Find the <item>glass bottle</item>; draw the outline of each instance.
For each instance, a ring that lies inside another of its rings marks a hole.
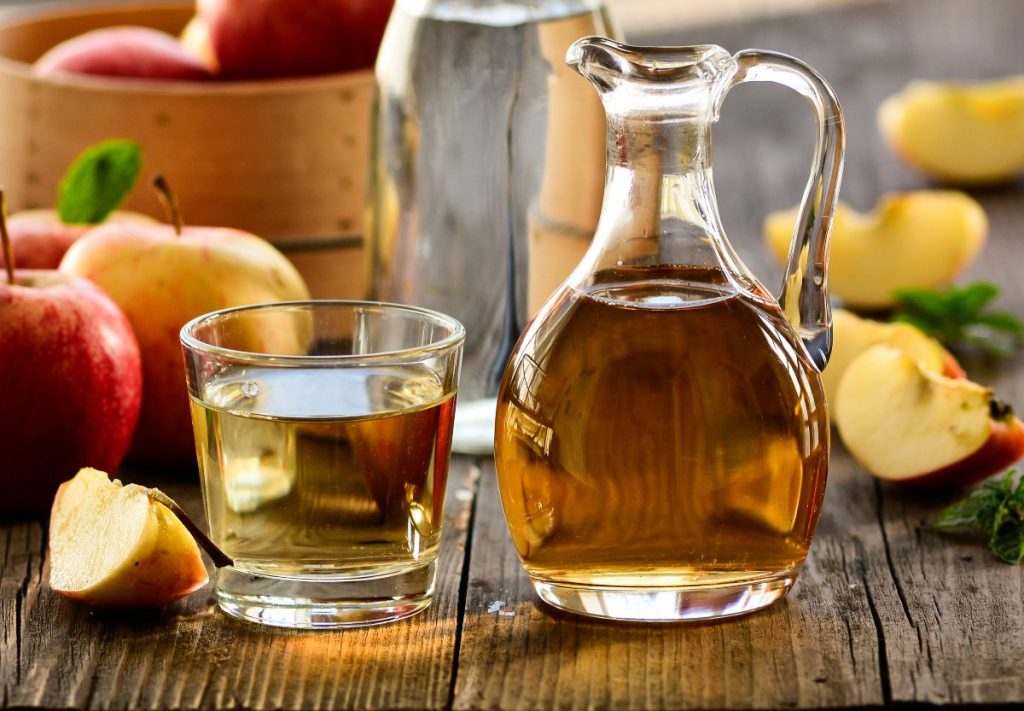
[[[527,328],[512,355],[499,394],[495,453],[504,512],[518,553],[541,599],[562,609],[600,617],[640,620],[715,618],[752,611],[781,598],[789,590],[806,555],[823,499],[829,452],[829,424],[819,372],[829,357],[831,331],[826,277],[828,241],[845,146],[840,108],[829,86],[809,66],[784,55],[750,49],[733,56],[718,46],[640,49],[593,36],[574,43],[567,59],[600,93],[608,119],[606,183],[598,230],[583,260]],[[710,128],[730,87],[745,81],[774,81],[807,96],[818,117],[819,143],[804,198],[781,296],[778,302],[747,269],[731,247],[720,224],[712,182]]]
[[[376,110],[368,239],[370,298],[423,306],[452,315],[465,325],[467,332],[456,425],[456,449],[463,442],[464,415],[482,414],[483,445],[490,450],[493,429],[494,397],[509,354],[526,323],[578,263],[589,244],[598,220],[602,196],[605,122],[602,106],[588,84],[563,63],[567,46],[583,35],[613,32],[602,0],[397,0],[375,68],[380,93]]]

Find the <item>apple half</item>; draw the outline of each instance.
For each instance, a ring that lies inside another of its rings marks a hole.
[[[845,309],[837,309],[832,313],[833,345],[830,358],[821,378],[833,419],[838,409],[837,392],[842,378],[851,362],[864,351],[875,345],[886,344],[897,348],[918,362],[922,369],[956,379],[965,377],[965,373],[955,357],[936,340],[930,337],[914,326],[906,323],[887,323],[860,317]]]
[[[841,203],[837,206],[832,233],[829,284],[831,291],[850,307],[872,309],[889,308],[895,304],[893,293],[896,289],[912,287],[935,289],[946,286],[974,260],[984,244],[988,230],[987,217],[982,207],[972,197],[957,191],[918,191],[884,196],[871,214],[861,214]],[[768,215],[764,225],[765,240],[781,264],[786,262],[798,211],[794,209]]]
[[[914,82],[901,92],[886,99],[879,108],[878,121],[881,134],[892,150],[909,165],[939,180],[961,184],[982,184],[1008,180],[1024,170],[1024,77],[1013,77],[978,85],[930,82]]]
[[[901,350],[888,345],[875,345],[863,352],[850,363],[838,386],[836,422],[840,436],[850,452],[870,473],[886,481],[942,487],[966,486],[1007,468],[1024,454],[1024,427],[1008,407],[995,398],[991,390],[966,379],[955,379],[924,369],[918,361]]]
[[[50,564],[50,586],[55,592],[97,607],[135,608],[163,605],[188,595],[206,584],[209,578],[196,541],[190,532],[191,522],[182,523],[180,509],[174,513],[162,500],[177,510],[177,505],[160,492],[132,484],[126,486],[95,469],[84,468],[73,478],[60,486],[52,507],[49,534]],[[214,549],[212,556],[218,565],[230,564],[230,560]]]

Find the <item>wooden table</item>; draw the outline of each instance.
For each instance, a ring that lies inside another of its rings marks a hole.
[[[97,616],[51,593],[47,587],[46,534],[43,522],[0,526],[0,680],[3,705],[81,707],[608,708],[681,708],[860,707],[901,703],[982,704],[1024,700],[1024,599],[1022,569],[997,562],[976,539],[939,537],[928,525],[945,502],[879,484],[857,467],[836,439],[823,518],[801,579],[789,599],[760,614],[718,624],[664,626],[602,623],[555,613],[538,602],[518,564],[503,522],[491,463],[458,459],[452,469],[437,602],[417,619],[379,628],[333,633],[290,633],[249,626],[218,613],[206,591],[161,612],[127,618]],[[880,100],[913,78],[982,78],[1024,71],[1024,4],[1018,0],[921,0],[862,6],[643,38],[672,43],[716,42],[735,50],[753,45],[790,52],[810,62],[834,83],[846,111],[850,139],[843,198],[861,208],[870,207],[883,191],[923,187],[922,179],[901,167],[879,142],[873,116]],[[780,275],[760,241],[760,221],[768,211],[795,204],[802,188],[813,136],[810,114],[797,98],[771,87],[745,86],[726,102],[715,136],[716,177],[725,224],[743,257],[772,286]],[[1019,185],[976,193],[991,217],[991,243],[966,278],[989,278],[1006,287],[1001,306],[1024,315],[1024,192]],[[1020,357],[1006,364],[967,363],[970,374],[1024,407],[1024,370]],[[196,487],[181,483],[170,490],[199,514]]]

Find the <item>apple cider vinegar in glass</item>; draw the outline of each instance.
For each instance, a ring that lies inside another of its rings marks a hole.
[[[235,562],[235,568],[273,575],[379,575],[391,569],[405,570],[433,557],[438,547],[454,400],[433,374],[379,369],[318,373],[300,369],[280,371],[249,369],[209,381],[202,397],[191,400],[198,455],[209,485],[204,490],[211,537]]]
[[[234,561],[216,574],[217,604],[229,615],[264,624],[301,628],[336,628],[379,624],[405,618],[426,608],[433,599],[464,328],[448,316],[416,307],[357,301],[313,301],[258,305],[220,311],[200,317],[183,327],[182,336],[197,455],[210,538]]]

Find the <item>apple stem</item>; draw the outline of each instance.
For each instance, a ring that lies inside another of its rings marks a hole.
[[[228,556],[200,529],[177,503],[163,492],[155,488],[149,488],[145,491],[151,499],[161,504],[170,510],[193,536],[218,568],[234,565],[234,561]]]
[[[173,225],[176,235],[181,236],[184,225],[183,217],[176,194],[171,189],[166,179],[162,175],[158,175],[153,179],[152,184],[165,211],[168,221]]]
[[[9,234],[7,224],[7,205],[6,194],[4,190],[0,187],[0,242],[2,242],[2,246],[8,283],[12,286],[15,285],[15,260],[13,248]]]

